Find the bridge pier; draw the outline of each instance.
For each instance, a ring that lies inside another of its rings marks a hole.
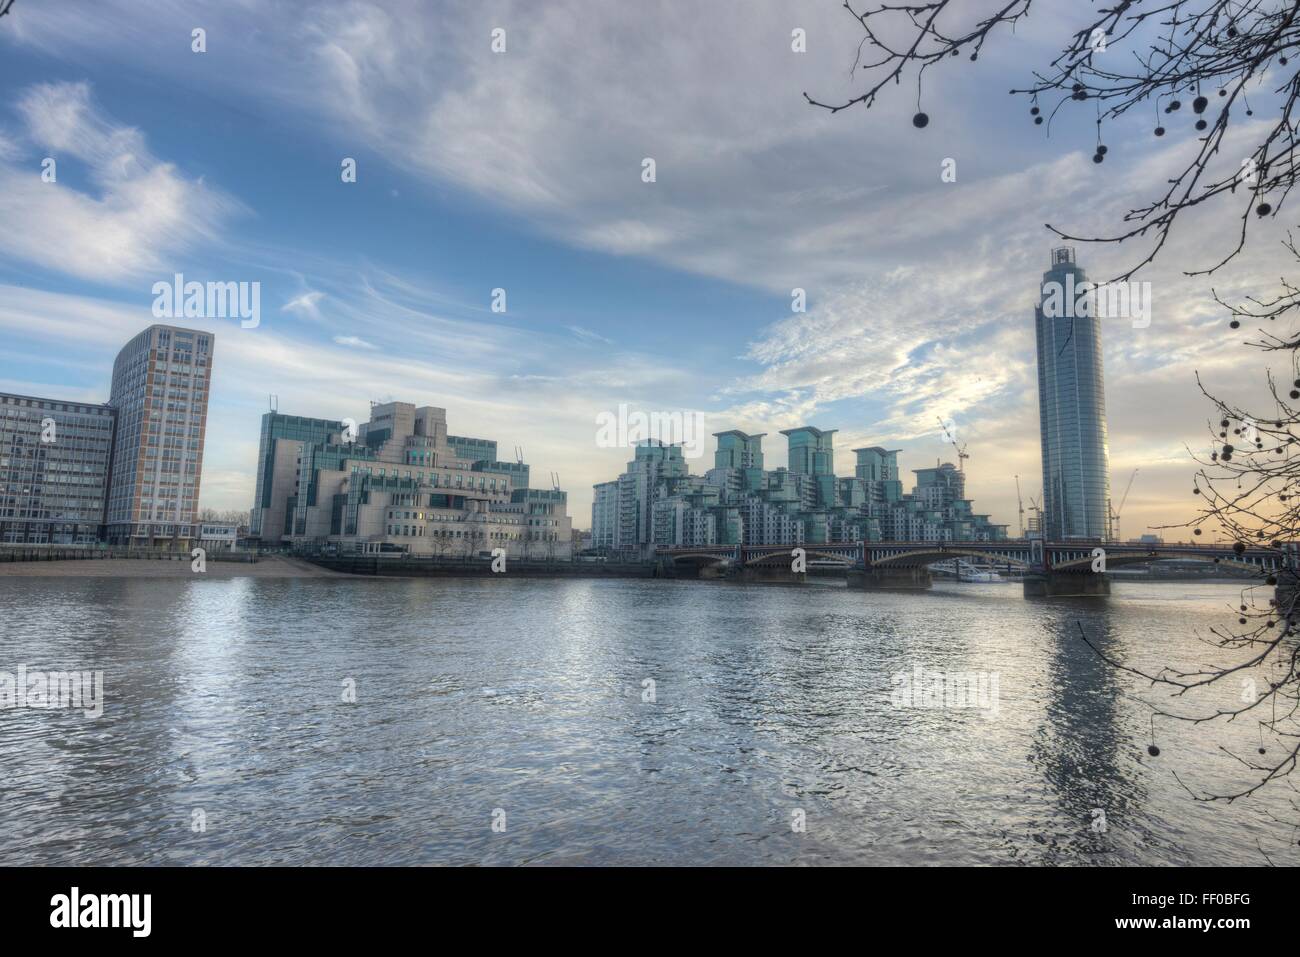
[[[1300,610],[1296,607],[1297,593],[1300,593],[1300,575],[1290,568],[1279,568],[1275,574],[1276,582],[1274,595],[1277,609],[1279,609],[1280,614],[1285,615],[1294,610]]]
[[[1163,544],[1120,544],[1088,539],[1052,542],[1036,538],[1006,541],[912,541],[767,544],[755,546],[729,545],[656,547],[662,577],[727,579],[752,582],[801,583],[806,575],[786,570],[800,555],[816,565],[814,573],[823,572],[830,562],[843,562],[852,569],[846,575],[849,587],[870,590],[926,590],[932,583],[927,564],[970,557],[1024,568],[1024,594],[1027,598],[1104,597],[1111,592],[1110,580],[1099,569],[1151,563],[1171,559],[1210,561],[1258,575],[1276,574],[1276,601],[1279,608],[1300,617],[1300,541],[1270,546]]]
[[[1023,576],[1023,593],[1026,598],[1044,597],[1048,598],[1071,597],[1107,597],[1110,593],[1110,580],[1103,574],[1088,572],[1056,572],[1048,570],[1028,572]]]
[[[735,580],[743,582],[755,583],[800,584],[806,582],[806,572],[793,572],[788,565],[765,566],[763,565],[743,566]]]
[[[913,567],[875,566],[862,570],[850,569],[847,574],[847,583],[849,588],[873,590],[926,590],[932,587],[932,576],[928,568],[921,566]]]
[[[666,561],[660,561],[658,565],[660,577],[680,579],[702,579],[723,577],[726,569],[719,565]]]

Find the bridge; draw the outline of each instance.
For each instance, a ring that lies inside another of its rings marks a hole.
[[[985,542],[869,542],[691,546],[666,547],[655,550],[660,562],[677,574],[705,578],[737,578],[748,581],[803,581],[808,565],[817,563],[839,565],[847,570],[850,587],[873,589],[927,589],[933,584],[929,566],[949,559],[974,558],[1022,572],[1026,597],[1065,597],[1109,595],[1109,580],[1104,573],[1115,568],[1176,559],[1202,561],[1257,574],[1261,578],[1299,567],[1300,543],[1288,543],[1278,548],[1252,547],[1241,545],[1141,544],[1092,541],[1046,542],[1035,538]]]

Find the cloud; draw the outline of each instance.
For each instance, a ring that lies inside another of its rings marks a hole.
[[[208,412],[203,503],[204,507],[246,508],[253,497],[258,425],[272,388],[283,412],[340,419],[366,417],[365,399],[391,395],[393,398],[447,408],[452,432],[496,438],[503,448],[525,446],[527,460],[538,474],[558,470],[564,476],[573,515],[585,525],[590,506],[590,486],[621,470],[628,457],[627,450],[599,448],[596,444],[596,414],[632,397],[645,408],[654,408],[648,396],[681,393],[689,385],[690,373],[627,350],[610,353],[598,367],[574,368],[569,332],[529,332],[528,367],[518,364],[518,330],[442,318],[425,339],[410,334],[422,326],[430,326],[429,304],[409,297],[401,306],[390,301],[396,295],[386,278],[371,276],[378,285],[343,283],[337,294],[329,293],[340,314],[363,314],[371,326],[403,343],[401,351],[387,351],[358,336],[321,337],[320,326],[293,322],[241,330],[238,321],[189,320],[186,324],[214,332],[212,403]],[[0,285],[0,336],[6,343],[6,357],[23,359],[23,378],[0,378],[0,389],[90,401],[105,401],[114,357],[125,343],[154,320],[148,308],[87,296]],[[443,347],[445,342],[472,331],[479,340],[476,362],[466,363]],[[342,286],[352,287],[355,299],[348,298]],[[397,282],[409,294],[418,287]],[[74,377],[78,386],[59,385]]]
[[[168,272],[177,253],[203,243],[217,242],[222,225],[242,208],[236,201],[200,182],[184,178],[175,167],[152,156],[138,130],[115,124],[95,108],[87,83],[58,83],[32,85],[18,96],[16,107],[24,126],[25,162],[15,146],[0,152],[0,220],[7,225],[0,233],[0,252],[59,273],[114,284]],[[94,193],[69,186],[69,172],[79,163],[84,165]],[[41,175],[43,155],[55,160],[56,181],[45,182]]]
[[[622,467],[621,455],[588,449],[591,415],[625,400],[667,409],[704,380],[717,387],[709,421],[765,432],[807,422],[840,429],[841,450],[866,442],[906,443],[906,468],[951,455],[934,419],[952,420],[972,451],[970,484],[980,507],[1007,521],[1015,515],[1014,475],[1031,493],[1039,467],[1031,303],[1052,241],[1045,221],[1088,234],[1105,231],[1167,179],[1181,144],[1152,141],[1148,120],[1134,115],[1108,129],[1109,154],[1100,167],[1089,160],[1096,135],[1086,115],[1036,128],[1005,91],[1051,55],[1064,3],[988,44],[976,65],[959,61],[927,75],[924,98],[932,122],[924,132],[912,129],[913,90],[900,90],[876,108],[829,115],[804,104],[801,90],[829,100],[861,89],[849,68],[860,34],[839,4],[791,6],[783,0],[717,0],[682,13],[680,4],[444,0],[434,17],[418,0],[212,8],[208,61],[189,55],[187,5],[161,0],[147,20],[126,0],[106,0],[92,9],[32,5],[16,22],[20,40],[72,58],[95,55],[234,91],[316,135],[366,144],[402,172],[506,210],[526,227],[573,246],[642,259],[773,294],[773,311],[697,328],[701,345],[724,345],[750,365],[747,374],[723,378],[686,348],[670,356],[609,350],[596,370],[572,363],[573,340],[608,345],[601,327],[568,326],[562,343],[530,329],[526,355],[518,332],[460,318],[440,298],[395,277],[364,277],[359,290],[329,290],[328,316],[320,316],[317,299],[286,304],[285,313],[314,319],[325,341],[300,349],[301,330],[272,330],[267,355],[226,352],[264,376],[284,376],[306,406],[318,404],[316,361],[339,369],[332,400],[345,415],[368,390],[454,396],[475,429],[504,437],[540,407],[554,413],[541,440],[571,483],[608,478]],[[1146,462],[1128,509],[1182,509],[1187,475],[1175,466],[1183,442],[1199,441],[1203,417],[1192,373],[1236,389],[1259,378],[1260,358],[1231,339],[1204,282],[1179,275],[1180,266],[1207,264],[1207,240],[1226,234],[1220,217],[1189,218],[1147,278],[1154,286],[1156,312],[1149,330],[1110,324],[1104,331],[1112,458],[1116,474]],[[41,198],[35,241],[9,239],[55,263],[65,242],[85,269],[120,255],[108,272],[125,272],[187,238],[133,228],[144,199],[126,187],[162,170],[161,200],[169,210],[208,192],[146,154],[140,134],[107,122],[64,92],[64,102],[21,113],[32,134],[68,145],[92,170],[97,196],[73,192],[67,228],[29,161],[18,190],[0,189],[0,215],[14,195]],[[1267,288],[1293,269],[1265,235],[1253,240],[1252,255],[1213,280],[1230,297]],[[1135,258],[1130,247],[1083,246],[1079,256],[1093,278],[1113,276]],[[0,145],[0,188],[10,185],[18,161]],[[808,291],[808,313],[783,313],[794,286]],[[809,53],[789,51],[791,26],[807,29]],[[491,53],[490,30],[507,29],[508,52]],[[957,182],[940,181],[941,162],[956,159]],[[643,158],[656,159],[657,182],[641,181]],[[238,30],[240,44],[212,43]]]
[[[612,340],[593,331],[583,327],[570,325],[565,327],[576,337],[584,341],[588,342],[609,345],[613,345]]]
[[[349,336],[335,335],[332,340],[337,344],[353,348],[372,349],[378,348],[374,344],[367,342],[356,336]]]
[[[324,298],[324,293],[317,291],[309,291],[291,300],[281,307],[281,311],[301,314],[316,319],[320,318],[319,302]]]
[[[314,105],[378,141],[385,155],[401,155],[417,168],[527,215],[540,229],[579,245],[621,255],[647,256],[688,270],[778,289],[795,274],[807,285],[828,272],[795,255],[806,237],[849,216],[862,230],[871,210],[862,201],[891,185],[890,161],[868,146],[859,124],[834,122],[802,103],[801,84],[840,78],[836,64],[853,55],[839,9],[800,11],[819,48],[816,58],[789,51],[789,13],[778,3],[723,0],[692,11],[690,29],[680,29],[674,9],[662,3],[607,7],[572,1],[545,6],[502,3],[485,12],[474,4],[456,3],[436,23],[406,3],[356,4],[314,10],[305,27],[319,77]],[[668,62],[648,49],[643,38],[667,32],[672,34],[674,55]],[[491,54],[487,37],[496,23],[507,29],[507,53]],[[642,182],[642,160],[656,161],[657,182]],[[419,55],[433,46],[438,57]]]

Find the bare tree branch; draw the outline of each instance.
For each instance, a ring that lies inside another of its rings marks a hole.
[[[1278,80],[1300,45],[1300,3],[1295,0],[1117,0],[1113,4],[1082,13],[1080,27],[1069,34],[1059,54],[1042,69],[1032,71],[1033,82],[1010,93],[1030,97],[1032,121],[1040,125],[1067,106],[1092,103],[1097,131],[1095,162],[1103,163],[1110,149],[1102,137],[1106,124],[1146,103],[1156,112],[1155,137],[1166,136],[1163,116],[1182,116],[1186,104],[1200,145],[1194,156],[1151,203],[1130,210],[1112,235],[1084,236],[1046,223],[1047,228],[1066,241],[1110,243],[1147,239],[1147,252],[1116,280],[1127,280],[1160,254],[1182,212],[1222,199],[1240,207],[1233,243],[1221,257],[1185,273],[1195,276],[1214,272],[1244,249],[1252,219],[1277,216],[1297,179],[1297,104],[1300,99],[1300,75],[1294,71]],[[927,127],[930,117],[922,108],[925,73],[962,54],[972,62],[998,30],[1013,29],[1030,11],[1032,0],[931,0],[927,2],[887,2],[859,13],[851,1],[843,4],[865,33],[855,66],[868,76],[865,92],[835,104],[804,95],[808,103],[835,113],[855,105],[873,107],[887,87],[915,77],[917,93],[914,126]],[[1246,95],[1251,89],[1272,82],[1278,112],[1246,157],[1221,157],[1232,118],[1254,116]]]

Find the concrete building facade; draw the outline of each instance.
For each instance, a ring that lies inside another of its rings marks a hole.
[[[572,556],[572,524],[567,512],[567,494],[560,489],[533,489],[526,486],[527,466],[483,457],[496,454],[494,441],[448,436],[445,409],[399,402],[372,405],[369,420],[349,436],[340,422],[269,414],[263,418],[264,441],[258,455],[259,487],[252,526],[263,545],[281,544],[334,548],[344,552],[408,554],[421,557],[486,558],[501,547],[509,558],[566,560]]]
[[[329,443],[332,438],[342,436],[348,427],[343,421],[319,419],[268,412],[263,415],[260,435],[258,469],[255,481],[255,501],[250,513],[249,536],[267,543],[279,542],[283,536],[292,535],[292,520],[297,491],[296,485],[304,448]],[[292,494],[275,494],[275,489],[291,488]]]

